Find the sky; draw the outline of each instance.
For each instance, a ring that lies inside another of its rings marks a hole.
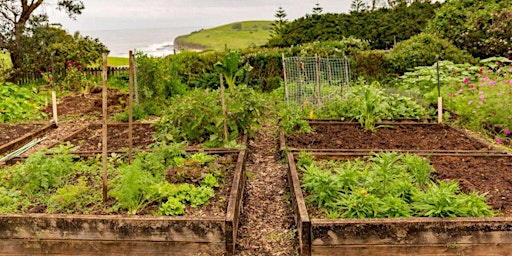
[[[94,30],[129,29],[181,27],[191,27],[210,28],[238,21],[255,20],[275,20],[274,16],[279,6],[283,7],[287,15],[287,20],[291,21],[310,13],[317,3],[323,8],[323,13],[349,13],[351,0],[84,0],[85,9],[81,15],[77,16],[75,20],[69,19],[64,12],[57,11],[49,3],[45,8],[50,17],[51,22],[62,24],[64,29],[71,33],[77,31],[84,32]]]

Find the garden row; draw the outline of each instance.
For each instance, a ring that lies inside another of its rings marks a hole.
[[[509,173],[512,168],[512,155],[500,150],[453,127],[442,124],[402,122],[383,122],[375,133],[364,129],[357,123],[343,122],[332,120],[310,120],[312,134],[285,134],[283,128],[281,132],[281,149],[287,154],[289,167],[288,175],[294,206],[302,255],[335,255],[341,252],[345,255],[414,255],[456,255],[460,254],[483,255],[489,252],[504,256],[512,247],[511,233],[512,193]]]

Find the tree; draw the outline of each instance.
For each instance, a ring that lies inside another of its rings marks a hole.
[[[368,5],[366,4],[365,0],[353,0],[351,4],[351,11],[357,12],[366,11],[368,9]]]
[[[36,47],[25,48],[23,41],[30,37],[31,28],[37,27],[48,23],[48,16],[43,12],[39,15],[37,11],[42,6],[56,4],[56,9],[66,12],[70,18],[74,18],[81,13],[84,8],[83,1],[77,0],[4,0],[0,0],[0,48],[8,50],[12,61],[14,73],[10,80],[15,80],[20,71],[23,66],[23,52],[33,50]]]
[[[277,35],[279,35],[281,32],[283,27],[287,21],[286,19],[287,15],[285,11],[282,7],[280,5],[274,16],[276,19],[272,24],[272,31],[274,36]]]
[[[318,15],[322,13],[323,9],[319,4],[318,1],[315,5],[315,7],[313,7],[313,15]]]

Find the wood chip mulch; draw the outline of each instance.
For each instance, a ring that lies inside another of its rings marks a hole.
[[[290,191],[287,184],[287,164],[282,161],[277,149],[278,141],[277,133],[278,129],[277,124],[267,123],[257,133],[249,145],[249,156],[246,169],[248,177],[244,194],[243,209],[241,216],[238,232],[236,255],[298,255],[298,242],[293,215],[293,210],[290,199]]]

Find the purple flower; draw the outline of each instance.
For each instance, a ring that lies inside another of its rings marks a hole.
[[[480,94],[479,98],[481,99],[485,99],[485,98],[484,94]]]
[[[467,77],[465,77],[463,81],[464,83],[468,83],[469,82],[469,78]]]
[[[505,129],[504,131],[506,135],[510,135],[511,133],[512,132],[508,129]]]
[[[473,101],[471,99],[468,103],[468,105],[474,104],[473,103]]]
[[[496,143],[501,145],[502,144],[503,144],[501,140],[502,139],[498,137],[497,139],[496,137]]]
[[[489,85],[493,86],[491,85],[496,85],[496,81],[491,81],[490,80]]]

